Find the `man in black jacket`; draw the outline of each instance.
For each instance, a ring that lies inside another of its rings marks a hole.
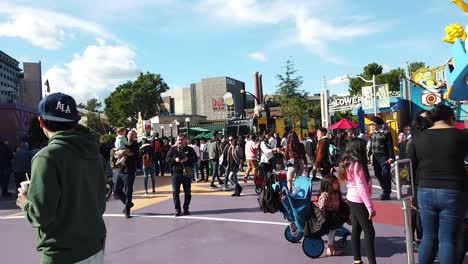
[[[166,162],[171,165],[172,173],[172,177],[173,197],[176,211],[174,216],[182,216],[181,207],[179,195],[180,193],[180,186],[182,183],[184,190],[184,196],[183,215],[190,215],[189,208],[191,197],[191,186],[193,174],[193,163],[197,160],[197,156],[194,150],[189,146],[187,146],[185,136],[181,134],[177,136],[175,144],[169,151],[166,158]]]
[[[126,218],[131,218],[130,212],[133,205],[132,199],[133,195],[133,189],[137,167],[140,160],[139,153],[139,147],[137,141],[137,135],[135,131],[132,130],[128,132],[128,141],[132,144],[128,147],[129,151],[128,156],[126,161],[126,165],[122,166],[116,178],[115,193],[121,200],[125,207],[123,211]]]
[[[373,117],[371,125],[374,127],[374,131],[371,136],[370,142],[370,146],[368,154],[369,158],[372,154],[372,161],[375,175],[379,182],[382,188],[383,192],[381,196],[381,200],[390,200],[391,188],[391,181],[390,166],[394,161],[394,148],[393,143],[392,136],[389,132],[384,130],[383,127],[384,122],[381,118],[377,117]]]

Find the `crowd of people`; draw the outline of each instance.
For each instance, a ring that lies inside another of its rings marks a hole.
[[[42,253],[43,261],[98,259],[96,263],[102,260],[106,229],[102,218],[105,208],[105,171],[109,171],[113,179],[115,196],[123,202],[123,214],[131,219],[133,187],[138,169],[143,171],[145,194],[157,192],[156,177],[171,173],[175,216],[190,215],[191,189],[192,182],[207,182],[211,188],[232,192],[232,197],[240,196],[243,190],[241,182],[247,183],[257,176],[265,177],[275,170],[285,170],[288,190],[293,191],[294,181],[300,175],[322,180],[317,203],[328,223],[327,256],[339,255],[333,244],[336,229],[344,222],[334,217],[346,205],[350,216],[346,221],[352,225],[351,239],[354,263],[362,263],[360,248],[361,233],[364,232],[364,242],[369,263],[376,263],[375,239],[376,235],[372,220],[377,214],[372,198],[372,182],[368,164],[373,166],[374,174],[382,189],[381,200],[391,200],[391,166],[397,159],[410,158],[413,164],[414,186],[412,221],[415,240],[419,245],[419,263],[432,263],[437,256],[441,263],[462,263],[468,243],[462,234],[467,234],[465,218],[468,208],[468,182],[465,162],[468,155],[468,134],[454,128],[454,112],[449,106],[437,105],[432,110],[422,112],[411,124],[402,130],[398,137],[398,155],[395,155],[391,133],[383,120],[377,116],[372,118],[372,132],[368,139],[354,130],[345,131],[335,136],[322,127],[304,137],[291,130],[282,137],[271,131],[246,136],[214,134],[213,139],[188,140],[182,133],[173,139],[161,138],[156,134],[151,138],[138,139],[135,131],[119,128],[114,142],[109,145],[99,144],[90,131],[79,125],[75,101],[69,96],[59,93],[46,96],[39,105],[39,122],[50,143],[45,147],[31,149],[24,142],[13,152],[6,142],[0,143],[0,181],[4,198],[11,195],[8,191],[9,176],[13,171],[18,192],[17,205],[21,208],[26,218],[39,232],[38,248]],[[24,190],[21,185],[33,173],[28,190]],[[347,184],[346,197],[341,196],[340,183]],[[184,190],[184,202],[179,197],[181,184]],[[78,199],[69,197],[78,193],[84,194]],[[243,178],[237,177],[240,170],[245,172]],[[56,231],[49,233],[51,226]]]

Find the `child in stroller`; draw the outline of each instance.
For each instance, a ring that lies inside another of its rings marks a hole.
[[[339,254],[334,247],[334,240],[336,232],[336,229],[341,227],[344,223],[349,221],[349,207],[344,201],[340,190],[340,186],[337,176],[329,175],[322,178],[321,183],[320,191],[318,201],[318,206],[322,213],[324,214],[326,227],[328,229],[327,254],[329,256],[334,256]]]
[[[324,226],[325,218],[318,208],[311,202],[312,194],[312,182],[310,178],[306,176],[300,176],[294,181],[292,191],[288,191],[287,187],[283,187],[281,192],[282,196],[281,198],[282,206],[280,209],[284,216],[290,223],[284,233],[285,237],[289,242],[296,243],[302,240],[302,247],[303,251],[308,257],[315,258],[320,257],[326,247],[321,237],[324,234],[322,226]],[[337,246],[343,247],[347,246],[347,238],[350,234],[349,230],[342,227],[336,228],[336,235],[342,237]],[[311,226],[319,226],[315,233],[310,229],[315,229]]]

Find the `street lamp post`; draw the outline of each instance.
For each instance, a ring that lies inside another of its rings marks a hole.
[[[358,78],[368,83],[372,83],[373,102],[374,115],[376,116],[377,114],[377,108],[376,91],[376,77],[374,73],[372,76],[372,80],[368,80],[364,78],[361,76],[356,76],[356,78]],[[344,79],[346,79],[350,80],[351,78],[352,77],[348,76]]]
[[[171,138],[172,141],[173,135],[173,124],[171,124],[173,123],[169,124]]]
[[[190,118],[188,117],[185,118],[186,125],[187,135],[187,139],[190,139],[189,131],[190,125]]]
[[[180,122],[177,120],[175,120],[176,130],[176,135],[179,135],[179,130]]]
[[[164,126],[159,127],[161,128],[161,138],[165,137],[164,136]]]
[[[247,117],[246,112],[246,94],[249,94],[250,95],[255,99],[257,104],[256,105],[260,106],[261,104],[261,103],[257,97],[253,94],[249,92],[244,89],[242,89],[241,91],[240,89],[240,93],[243,95],[244,105],[244,116]]]

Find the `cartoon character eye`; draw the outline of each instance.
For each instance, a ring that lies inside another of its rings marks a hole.
[[[424,75],[425,78],[428,79],[432,79],[432,73],[430,72],[425,72]]]

